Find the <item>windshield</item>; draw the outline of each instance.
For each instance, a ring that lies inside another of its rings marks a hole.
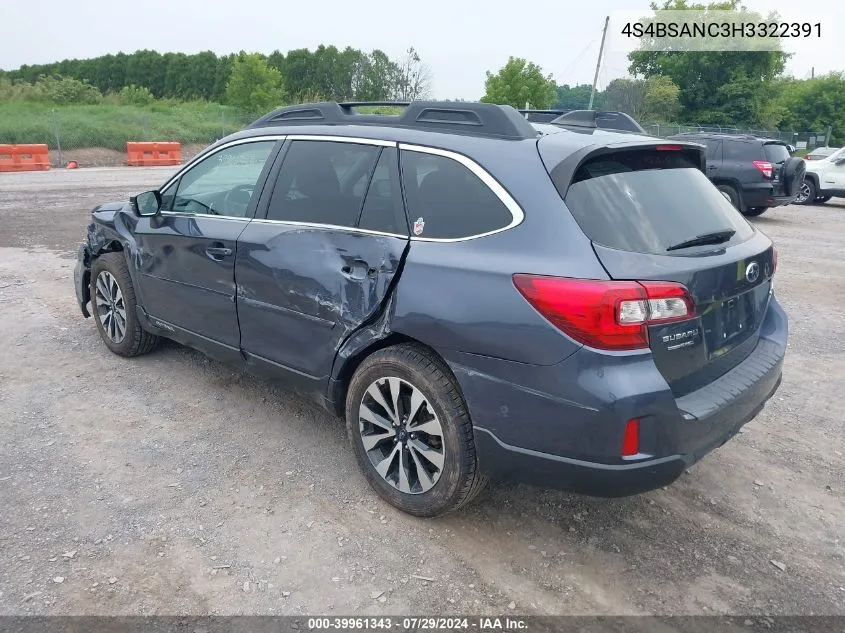
[[[667,249],[696,237],[716,232],[736,231],[720,246],[698,245],[685,249],[672,250],[671,254],[681,255],[719,248],[744,241],[753,236],[753,229],[709,180],[682,152],[645,150],[637,150],[604,155],[590,160],[579,167],[565,197],[565,202],[583,231],[594,242],[615,249],[644,253],[667,254]]]
[[[845,146],[836,151],[825,158],[823,160],[831,161],[835,161],[845,157]]]

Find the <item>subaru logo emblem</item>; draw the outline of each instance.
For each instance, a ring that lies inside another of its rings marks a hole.
[[[760,273],[760,268],[759,264],[755,262],[751,262],[747,267],[745,272],[745,276],[748,282],[753,283],[757,281],[759,277]]]

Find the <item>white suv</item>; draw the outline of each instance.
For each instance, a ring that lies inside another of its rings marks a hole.
[[[795,199],[795,203],[806,205],[826,202],[832,197],[845,197],[845,146],[826,158],[806,162],[806,174],[798,195]]]

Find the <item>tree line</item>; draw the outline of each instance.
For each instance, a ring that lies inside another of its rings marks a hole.
[[[119,102],[145,106],[156,99],[197,100],[225,103],[257,114],[287,103],[321,100],[348,101],[405,101],[430,97],[431,72],[412,46],[397,60],[377,49],[367,53],[356,48],[320,45],[313,51],[302,49],[265,54],[244,52],[219,56],[209,50],[192,55],[145,50],[38,65],[27,65],[12,71],[0,71],[0,99],[38,100],[56,103],[97,103],[105,93],[119,95]],[[767,129],[784,128],[799,131],[822,131],[832,127],[834,138],[845,138],[845,74],[839,73],[803,80],[783,76],[789,55],[781,50],[744,52],[732,51],[655,51],[646,40],[628,56],[630,78],[616,78],[594,95],[593,108],[623,111],[643,122]],[[500,70],[487,73],[483,101],[539,109],[563,109],[588,108],[592,86],[559,84],[537,64],[512,56]],[[749,13],[735,0],[720,0],[706,5],[680,0],[667,0],[650,6],[656,16],[661,10],[698,9]]]
[[[380,49],[369,53],[350,47],[341,50],[334,46],[319,45],[316,50],[296,49],[284,54],[277,50],[268,55],[240,53],[219,56],[209,50],[191,55],[180,53],[161,53],[151,50],[112,54],[89,59],[69,59],[50,64],[26,65],[11,71],[0,71],[0,76],[9,82],[35,84],[43,77],[71,78],[93,86],[103,94],[118,93],[126,87],[144,88],[156,99],[228,101],[227,90],[235,72],[241,71],[240,83],[259,82],[253,89],[239,94],[267,91],[275,98],[281,96],[285,103],[317,99],[347,101],[408,100],[427,96],[430,89],[430,72],[412,46],[400,59],[392,59]],[[252,105],[260,110],[264,103]]]

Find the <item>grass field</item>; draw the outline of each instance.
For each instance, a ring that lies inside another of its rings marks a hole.
[[[99,147],[124,151],[126,141],[177,141],[183,143],[207,143],[240,129],[260,115],[245,113],[226,106],[209,103],[156,103],[146,107],[111,104],[52,106],[40,103],[6,101],[0,103],[0,143],[47,143],[51,149],[57,148],[57,130],[62,149]]]
[[[60,142],[62,150],[81,148],[105,148],[124,151],[126,141],[177,141],[184,144],[197,143],[206,144],[236,131],[265,114],[244,112],[231,107],[213,103],[196,102],[178,103],[158,102],[146,107],[112,104],[51,106],[46,104],[18,101],[0,101],[0,143],[46,143],[55,150]],[[360,109],[361,114],[398,114],[402,108],[373,107]]]

